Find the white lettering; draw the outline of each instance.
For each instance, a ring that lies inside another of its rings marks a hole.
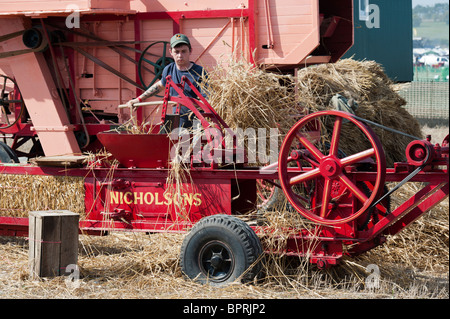
[[[366,19],[366,24],[367,28],[371,29],[372,28],[380,28],[380,10],[379,6],[374,4],[370,4],[369,7],[369,13],[367,21]]]
[[[69,15],[68,15],[65,21],[66,27],[70,29],[75,28],[80,28],[80,18],[79,7],[75,4],[70,4],[66,6],[66,11],[71,12],[73,12]]]
[[[212,318],[213,317],[215,316],[218,306],[201,306],[193,305],[193,303],[192,303],[188,306],[184,306],[183,311],[184,314],[210,314]]]

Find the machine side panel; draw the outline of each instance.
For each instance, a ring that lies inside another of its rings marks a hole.
[[[41,52],[34,52],[9,58],[10,60],[9,66],[17,82],[19,83],[21,92],[29,114],[32,120],[35,131],[39,133],[39,137],[46,156],[80,153],[79,147],[72,129],[66,112],[59,97],[57,87],[54,82],[47,63]],[[24,30],[27,22],[26,18],[17,17],[0,21],[0,34],[7,34]],[[10,51],[26,49],[22,41],[21,36],[2,42],[2,47],[4,51]]]

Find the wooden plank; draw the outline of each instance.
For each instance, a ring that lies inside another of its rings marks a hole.
[[[36,218],[31,218],[30,214],[29,221],[28,235],[29,243],[29,262],[30,278],[34,278],[35,275],[37,270],[37,265],[36,263],[38,262],[37,257],[39,255],[37,251],[38,245],[34,244],[36,243],[35,237],[36,231]]]
[[[73,155],[64,155],[60,156],[51,156],[34,158],[29,161],[39,166],[51,166],[72,167],[76,167],[80,166],[87,157],[88,156],[80,155],[81,156]]]
[[[61,230],[62,230],[60,238],[61,238],[60,263],[60,275],[68,274],[66,272],[67,266],[77,264],[78,256],[78,245],[79,223],[79,215],[74,213],[66,213],[62,219],[61,217]]]
[[[108,13],[133,13],[130,9],[130,0],[21,0],[9,1],[2,0],[0,3],[0,15],[15,14],[15,15],[19,14],[38,15],[42,14],[44,16],[49,14],[47,13],[62,13],[66,15],[74,10],[85,12],[99,12],[97,11]]]

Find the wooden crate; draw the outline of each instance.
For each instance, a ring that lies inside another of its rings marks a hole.
[[[68,266],[72,267],[77,264],[78,248],[79,214],[63,210],[53,210],[51,211],[33,211],[29,213],[29,263],[30,275],[32,278],[43,277],[50,277],[64,275]]]

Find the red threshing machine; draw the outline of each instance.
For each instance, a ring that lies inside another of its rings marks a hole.
[[[371,125],[393,130],[341,111],[321,111],[304,116],[290,129],[281,146],[277,162],[263,167],[250,166],[245,160],[238,161],[241,150],[236,143],[226,144],[224,137],[231,130],[206,100],[186,97],[183,92],[184,85],[194,87],[186,78],[181,86],[168,79],[160,113],[154,114],[155,122],[166,123],[175,116],[168,114],[169,104],[186,105],[200,121],[205,138],[189,155],[180,192],[173,191],[175,182],[170,180],[171,152],[179,141],[169,134],[160,134],[161,126],[153,125],[147,135],[109,131],[130,116],[116,107],[152,83],[166,62],[165,43],[158,42],[156,29],[167,39],[174,32],[181,31],[198,39],[198,56],[214,63],[217,40],[226,36],[232,50],[240,46],[258,62],[293,70],[302,64],[332,62],[340,58],[352,42],[352,1],[288,1],[289,5],[283,9],[272,1],[230,1],[230,8],[211,0],[205,9],[200,1],[185,1],[185,10],[174,9],[170,1],[130,1],[78,1],[81,23],[86,29],[69,29],[62,23],[69,13],[62,8],[44,6],[51,1],[38,2],[40,10],[1,10],[9,21],[0,25],[1,34],[0,55],[7,63],[0,64],[5,73],[2,94],[3,121],[0,132],[13,140],[11,147],[2,144],[1,174],[18,175],[78,177],[84,182],[84,215],[80,221],[80,231],[89,234],[104,234],[111,231],[168,232],[188,232],[181,249],[181,266],[186,276],[220,285],[234,280],[243,274],[243,280],[252,280],[261,269],[260,257],[264,249],[259,238],[271,235],[271,229],[262,225],[250,226],[238,216],[254,210],[258,206],[257,183],[264,181],[282,190],[292,209],[300,214],[308,226],[290,229],[280,253],[304,257],[321,268],[337,264],[344,255],[354,256],[381,245],[387,236],[398,233],[448,196],[448,137],[439,145],[413,137],[405,152],[407,161],[396,163],[393,168],[387,168],[383,148]],[[0,235],[23,236],[28,235],[28,218],[3,215],[0,219]],[[112,165],[94,160],[82,165],[72,155],[82,150],[96,150],[104,145],[120,163]],[[390,208],[388,197],[406,182],[422,182],[423,188],[395,209]],[[350,154],[344,154],[339,147],[349,128],[358,132],[360,148]],[[292,14],[288,24],[308,25],[308,30],[296,29],[305,37],[294,41],[285,32],[281,17],[287,11]],[[20,163],[18,158],[46,154],[37,164]],[[33,145],[28,153],[18,150],[28,140]],[[136,114],[143,121],[152,111],[143,109]],[[389,191],[385,186],[385,182],[398,182],[397,186]],[[112,53],[119,56],[116,67],[112,66]],[[179,97],[169,96],[170,86],[179,93]],[[122,73],[123,64],[131,65],[128,74]],[[147,38],[157,39],[141,50]],[[135,54],[130,62],[129,50]]]

